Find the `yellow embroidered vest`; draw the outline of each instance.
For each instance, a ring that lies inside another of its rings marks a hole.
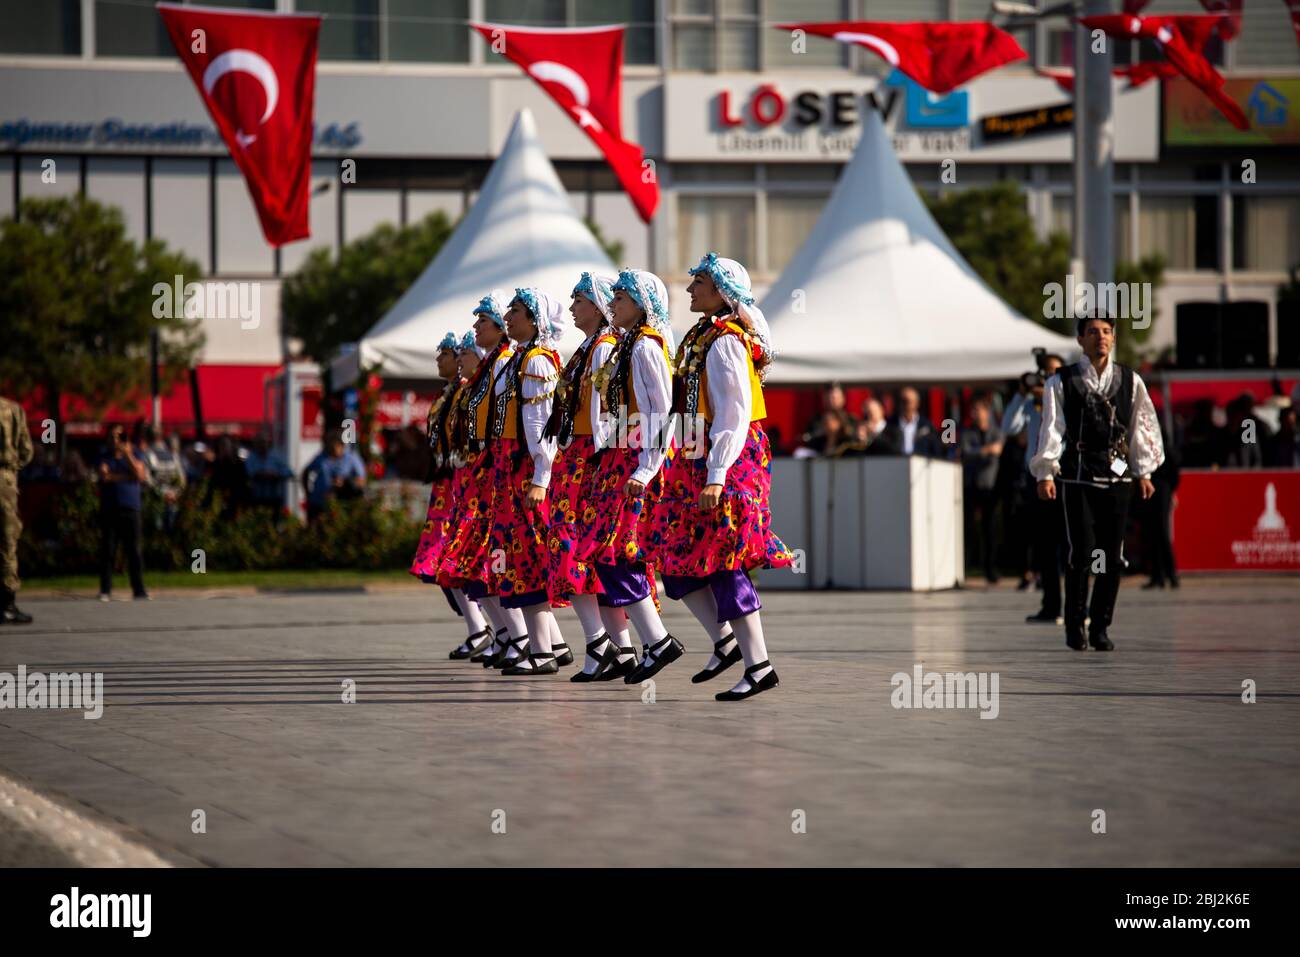
[[[496,424],[500,430],[496,437],[511,439],[519,439],[517,424],[520,417],[519,400],[519,388],[521,381],[513,384],[508,384],[504,395],[505,401],[502,415]],[[540,346],[535,346],[524,355],[519,365],[519,381],[528,376],[525,370],[531,359],[539,355],[547,358],[554,368],[554,372],[557,377],[562,367],[558,353]],[[533,401],[540,401],[544,395]],[[504,376],[509,371],[503,371]],[[498,401],[503,396],[497,396]]]
[[[617,344],[617,337],[612,333],[604,333],[592,345],[591,350],[588,354],[586,367],[580,379],[580,388],[578,412],[573,423],[573,435],[592,435],[591,412],[593,391],[592,386],[592,377],[593,373],[592,364],[596,347],[603,343]]]
[[[697,403],[696,412],[706,421],[712,421],[712,413],[708,398],[707,352],[722,335],[735,335],[740,337],[747,357],[748,375],[751,398],[751,422],[760,422],[767,416],[760,377],[754,363],[753,349],[757,346],[742,325],[733,319],[728,319],[724,322],[714,322],[714,330],[705,332],[701,337],[706,340],[702,343],[703,348],[699,355],[697,395],[688,397],[688,409],[691,397]],[[686,370],[682,368],[678,373],[684,378]]]
[[[481,387],[470,398],[469,402],[476,426],[476,434],[479,441],[485,441],[490,438],[487,434],[491,404],[494,400],[494,377],[497,370],[489,367],[484,374],[486,381],[486,392],[482,390],[483,380],[475,384]],[[481,361],[494,367],[497,359],[510,359],[513,355],[513,347],[508,345],[495,360],[490,354]]]

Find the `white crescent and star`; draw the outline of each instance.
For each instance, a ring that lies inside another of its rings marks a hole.
[[[279,96],[278,79],[270,63],[261,55],[246,49],[233,49],[220,54],[209,63],[203,74],[203,89],[210,96],[218,80],[227,73],[240,72],[247,73],[256,79],[264,88],[266,103],[260,122],[264,124],[273,113],[277,105]],[[236,134],[236,139],[240,146],[246,148],[256,139],[256,135],[239,130]]]
[[[570,109],[580,126],[601,129],[601,124],[587,108],[590,101],[590,90],[584,78],[569,66],[553,61],[544,60],[535,62],[528,66],[527,72],[539,82],[553,82],[567,89],[576,104]]]
[[[874,50],[892,65],[897,66],[901,60],[896,48],[886,40],[874,34],[859,32],[840,31],[833,34],[833,39],[842,42],[860,44]]]

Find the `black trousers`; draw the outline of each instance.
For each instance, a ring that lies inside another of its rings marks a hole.
[[[1171,536],[1171,516],[1173,504],[1173,487],[1163,482],[1155,482],[1154,495],[1145,504],[1146,521],[1143,528],[1143,541],[1144,551],[1149,547],[1151,555],[1151,581],[1160,584],[1177,579],[1177,575]]]
[[[141,512],[137,509],[128,509],[112,506],[101,509],[100,592],[106,594],[111,593],[113,572],[119,539],[126,554],[127,566],[133,594],[140,595],[145,594],[142,567],[141,532]]]
[[[979,555],[983,572],[986,580],[991,583],[998,579],[996,560],[997,541],[996,534],[996,509],[999,498],[998,493],[992,489],[984,490],[968,485],[965,492],[966,499],[966,524],[968,540],[972,537],[972,533],[977,526],[979,533]]]
[[[1061,549],[1064,539],[1064,525],[1061,500],[1041,500],[1035,496],[1033,507],[1027,510],[1025,521],[1029,523],[1033,544],[1033,554],[1035,569],[1039,574],[1042,588],[1042,612],[1055,616],[1061,614]],[[1057,483],[1059,488],[1065,483]]]
[[[1067,554],[1064,618],[1067,631],[1082,631],[1086,610],[1091,619],[1089,633],[1095,634],[1108,628],[1111,623],[1124,565],[1122,551],[1132,487],[1132,483],[1115,483],[1105,487],[1061,481],[1057,484],[1063,504]],[[1088,598],[1089,574],[1095,576],[1090,604]]]

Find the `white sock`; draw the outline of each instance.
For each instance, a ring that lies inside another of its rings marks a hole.
[[[529,640],[529,652],[533,654],[549,654],[552,649],[552,637],[555,626],[554,615],[548,602],[538,602],[523,609],[523,615],[527,623]]]
[[[483,631],[487,624],[477,603],[467,597],[461,589],[453,588],[452,594],[464,618],[467,629],[467,635],[471,637]]]
[[[668,633],[656,609],[652,598],[648,596],[637,602],[623,606],[623,610],[632,621],[644,645],[652,646],[665,637]]]
[[[500,616],[511,637],[517,638],[528,634],[528,627],[522,612],[519,608],[508,608],[499,604],[499,598],[493,597],[492,601],[497,602]]]
[[[718,609],[712,589],[706,585],[684,596],[682,600],[704,629],[715,646],[714,651],[706,665],[706,669],[712,670],[718,667],[721,662],[717,654],[717,643],[725,636],[730,636],[733,630],[728,622],[718,622]],[[722,650],[724,654],[731,654],[734,644],[729,640],[723,643]]]
[[[568,647],[558,624],[558,619],[552,611],[549,617],[550,640],[551,650],[557,651],[557,656]]]
[[[500,613],[500,608],[496,598],[490,598],[486,597],[478,601],[480,608],[490,621],[494,632],[497,632],[507,627]]]
[[[747,669],[760,662],[767,661],[768,657],[758,610],[731,622],[742,653],[743,660]],[[742,692],[748,690],[752,683],[750,677],[743,677],[731,690],[735,692]],[[773,670],[770,664],[752,675],[752,679],[755,683]]]
[[[571,596],[572,606],[582,626],[585,639],[589,642],[603,632],[601,609],[595,595],[587,594],[580,595],[576,594]]]
[[[601,620],[605,631],[619,648],[626,649],[629,653],[633,649],[628,619],[622,609],[613,607],[601,606],[600,611]]]

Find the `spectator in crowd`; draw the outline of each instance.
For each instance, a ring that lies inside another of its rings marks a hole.
[[[884,430],[886,423],[882,405],[876,399],[867,399],[862,406],[863,418],[854,423],[853,432],[849,439],[837,453],[842,456],[871,455],[885,453],[889,451],[884,442],[880,441],[880,437]]]
[[[1178,449],[1179,444],[1169,430],[1163,430],[1162,438],[1165,452],[1165,461],[1151,474],[1154,493],[1150,499],[1142,503],[1142,534],[1143,550],[1150,553],[1150,578],[1143,589],[1164,588],[1166,584],[1175,589],[1179,587],[1172,542],[1172,512],[1176,501],[1175,493],[1179,483],[1181,454]]]
[[[1264,422],[1253,414],[1255,400],[1249,393],[1243,393],[1226,405],[1227,425],[1222,434],[1224,449],[1219,461],[1224,468],[1235,469],[1257,469],[1263,467],[1263,444],[1271,439],[1271,434]]]
[[[323,451],[311,460],[303,471],[301,479],[307,497],[309,521],[314,521],[328,506],[331,499],[344,499],[355,498],[361,495],[365,484],[365,467],[359,455],[353,450],[346,447],[340,431],[336,429],[327,434]]]
[[[44,483],[59,483],[62,479],[62,473],[58,461],[58,448],[54,445],[42,445],[35,449],[34,457],[28,466],[19,473],[21,484]]]
[[[823,410],[810,421],[801,439],[801,445],[819,454],[833,454],[827,446],[827,430],[831,429],[839,436],[841,442],[852,433],[854,423],[847,410],[845,393],[839,383],[832,383],[824,393]]]
[[[0,396],[0,624],[30,624],[33,618],[16,607],[16,596],[20,586],[18,571],[17,548],[22,528],[18,506],[19,496],[18,473],[30,463],[33,457],[33,446],[24,410],[18,402]]]
[[[821,423],[814,440],[814,444],[809,446],[820,454],[828,457],[839,455],[852,440],[847,415],[842,411],[836,411],[827,409],[823,414]]]
[[[286,505],[286,481],[293,477],[293,472],[278,451],[272,448],[268,435],[263,431],[254,439],[252,450],[244,463],[250,482],[251,502],[254,507],[268,510],[278,514]]]
[[[987,400],[981,398],[972,405],[972,424],[962,432],[960,441],[964,484],[966,522],[968,530],[974,529],[978,520],[981,561],[986,581],[995,585],[999,579],[996,563],[996,528],[997,482],[999,463],[1003,447],[1003,436],[999,427],[993,423],[991,410]]]
[[[1027,503],[1022,519],[1029,524],[1033,561],[1043,593],[1040,610],[1025,619],[1030,623],[1060,624],[1062,601],[1061,579],[1062,575],[1061,555],[1064,521],[1060,500],[1041,500],[1036,493],[1036,482],[1029,470],[1029,463],[1037,453],[1045,382],[1058,373],[1064,362],[1061,356],[1049,353],[1041,361],[1039,370],[1022,376],[1018,393],[1008,404],[1003,416],[1002,430],[1005,435],[1024,435],[1023,481],[1023,495]]]
[[[1281,409],[1278,430],[1270,438],[1265,446],[1265,461],[1267,467],[1291,469],[1300,468],[1300,445],[1297,441],[1296,422],[1296,409],[1292,406]]]
[[[1220,456],[1224,445],[1224,430],[1214,422],[1214,405],[1211,399],[1200,399],[1194,405],[1193,414],[1185,429],[1182,453],[1183,466],[1189,468],[1212,468],[1221,464]]]
[[[185,472],[178,452],[162,440],[157,431],[152,425],[145,424],[140,430],[136,457],[144,462],[148,471],[149,482],[162,499],[161,519],[162,530],[169,534],[174,529],[181,496],[186,486]]]
[[[879,439],[886,443],[890,454],[910,456],[915,455],[939,458],[947,457],[941,438],[930,421],[920,413],[920,399],[916,388],[908,386],[901,389],[898,395],[898,413],[889,420]]]
[[[143,581],[141,534],[141,483],[148,479],[147,466],[135,454],[121,425],[112,425],[109,431],[109,449],[99,462],[97,470],[100,487],[101,552],[100,571],[100,600],[107,602],[111,597],[113,572],[119,539],[126,554],[130,581],[135,599],[149,599]]]
[[[214,495],[219,495],[222,503],[222,518],[231,519],[248,500],[249,490],[248,472],[233,440],[226,434],[217,439],[215,457],[212,463],[209,479],[209,487],[205,505],[210,504]]]

